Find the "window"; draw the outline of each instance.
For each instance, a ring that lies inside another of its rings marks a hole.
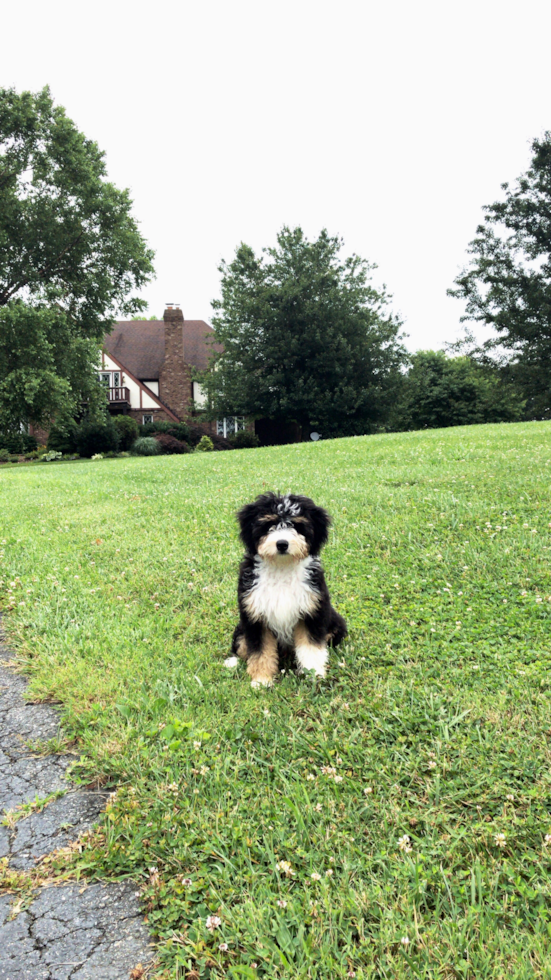
[[[207,403],[207,399],[206,394],[202,386],[196,381],[192,381],[192,397],[195,403],[196,408],[200,409],[206,407]]]
[[[245,429],[245,417],[226,417],[216,422],[217,430],[217,434],[226,438],[234,433]]]
[[[144,414],[142,417],[142,422],[144,425],[147,424],[152,424],[153,422],[153,415],[151,414]]]
[[[115,372],[108,371],[110,372],[100,372],[99,377],[100,383],[104,386],[108,388],[117,388],[121,386],[121,376],[120,371],[113,371]]]

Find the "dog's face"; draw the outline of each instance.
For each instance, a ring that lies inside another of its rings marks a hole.
[[[303,496],[290,494],[282,496],[270,493],[258,496],[253,503],[245,505],[239,512],[237,516],[240,527],[240,536],[249,554],[258,554],[261,558],[269,561],[286,563],[303,559],[310,555],[317,555],[326,542],[331,519],[324,509],[315,505],[311,499]]]

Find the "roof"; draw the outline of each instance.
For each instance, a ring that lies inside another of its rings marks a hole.
[[[164,320],[133,320],[116,322],[112,333],[105,336],[104,346],[107,352],[114,355],[136,378],[143,380],[157,380],[164,360],[165,346]],[[206,340],[215,333],[204,320],[183,320],[184,359],[186,363],[201,371],[207,369],[212,347]],[[220,350],[220,345],[214,345],[214,350]]]

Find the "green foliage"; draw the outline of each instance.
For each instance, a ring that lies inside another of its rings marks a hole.
[[[368,432],[387,416],[392,380],[406,356],[400,341],[400,321],[388,312],[388,295],[369,284],[373,266],[354,255],[344,260],[339,257],[342,241],[323,231],[315,242],[308,241],[300,228],[283,228],[277,239],[277,247],[266,249],[260,258],[246,244],[239,245],[233,262],[220,266],[222,299],[213,302],[215,339],[225,347],[223,353],[213,353],[214,369],[201,378],[207,392],[210,418],[237,415],[299,422],[306,439],[314,425],[325,435]]]
[[[53,450],[49,450],[49,451],[41,456],[41,461],[46,462],[56,461],[62,458],[62,453],[58,451]]]
[[[167,433],[159,433],[154,437],[161,448],[161,451],[165,454],[185,454],[192,451],[187,443],[172,436]]]
[[[82,337],[79,328],[66,313],[56,308],[32,307],[18,299],[0,307],[0,429],[17,429],[22,425],[31,423],[48,426],[52,417],[56,417],[60,426],[67,424],[77,411],[82,401],[86,400],[92,408],[105,402],[105,397],[99,386],[94,366],[99,359],[99,347],[96,341]]]
[[[0,448],[0,462],[4,463],[9,461],[10,455],[10,451],[6,448]]]
[[[161,420],[150,423],[147,423],[140,425],[140,436],[146,436],[153,435],[157,433],[165,433],[172,429],[176,424]]]
[[[551,871],[551,776],[546,746],[551,725],[549,657],[551,594],[549,487],[551,424],[545,422],[410,432],[270,448],[243,455],[213,453],[145,460],[138,457],[101,465],[3,467],[0,482],[0,606],[14,656],[29,663],[31,699],[63,700],[64,731],[76,748],[74,774],[83,782],[117,786],[99,830],[47,868],[51,878],[124,879],[144,882],[143,899],[165,977],[276,980],[436,980],[547,980],[551,951],[547,898]],[[235,587],[241,553],[234,512],[258,493],[279,486],[309,494],[335,518],[323,559],[334,603],[348,620],[350,639],[330,654],[328,677],[319,683],[287,673],[270,691],[251,691],[243,663],[231,672],[224,665],[236,616]],[[205,924],[209,914],[222,920],[212,934]],[[280,862],[289,861],[295,874],[287,876]]]
[[[77,423],[73,420],[69,420],[63,428],[60,428],[55,425],[51,427],[48,434],[47,447],[48,450],[58,451],[64,454],[69,454],[75,451],[76,447],[75,437],[77,428]]]
[[[61,106],[55,106],[48,87],[37,93],[16,93],[14,89],[0,89],[0,237],[3,246],[0,252],[0,306],[24,292],[35,302],[59,303],[71,319],[77,322],[82,336],[96,339],[99,343],[117,314],[131,315],[145,307],[145,302],[129,296],[151,279],[153,253],[147,247],[131,214],[132,203],[127,190],[122,191],[106,180],[104,156],[96,144],[78,131]]]
[[[0,448],[8,449],[10,453],[15,454],[15,453],[26,454],[37,450],[37,441],[35,437],[26,433],[16,431],[0,433]]]
[[[214,449],[214,445],[212,439],[207,435],[203,435],[195,448],[195,452],[209,452]]]
[[[135,419],[128,415],[116,415],[113,419],[113,423],[119,435],[119,446],[122,451],[129,451],[133,443],[140,434],[140,428],[139,424]]]
[[[466,301],[465,320],[475,321],[494,328],[498,334],[478,348],[471,336],[467,335],[466,342],[480,359],[493,359],[502,364],[508,364],[508,371],[513,380],[521,385],[528,399],[527,410],[529,417],[550,417],[551,411],[551,269],[551,132],[546,132],[543,137],[532,141],[533,157],[528,171],[518,179],[513,188],[503,183],[504,199],[485,207],[484,223],[477,228],[476,236],[469,246],[470,264],[455,280],[455,289],[449,291],[451,295]]]
[[[166,430],[167,434],[183,442],[189,442],[190,432],[188,425],[182,422],[170,425],[170,427]]]
[[[141,436],[132,444],[131,453],[134,456],[152,456],[159,455],[162,451],[159,442],[153,437]]]
[[[242,430],[235,433],[229,437],[229,441],[235,449],[251,448],[255,448],[259,447],[260,443],[258,436],[255,433],[248,430]]]
[[[86,419],[76,428],[74,436],[74,444],[79,455],[86,458],[90,458],[94,455],[117,450],[119,438],[118,430],[113,423],[110,415],[106,413],[101,420]]]
[[[393,427],[397,429],[420,428],[434,428],[481,423],[519,421],[523,416],[524,403],[513,386],[506,383],[500,373],[488,366],[481,366],[469,357],[448,358],[443,351],[418,351],[411,358],[411,367],[398,389],[397,404],[392,414]]]
[[[18,427],[22,422],[48,425],[54,416],[58,425],[75,415],[80,403],[86,400],[90,413],[105,400],[94,372],[103,338],[116,316],[142,309],[145,303],[130,294],[144,285],[152,275],[152,252],[148,249],[131,214],[132,203],[128,193],[107,182],[103,153],[74,126],[62,107],[55,106],[47,88],[36,94],[0,88],[0,428]]]

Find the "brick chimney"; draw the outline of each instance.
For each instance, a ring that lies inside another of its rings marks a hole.
[[[159,378],[159,396],[178,417],[183,420],[189,413],[191,398],[191,371],[184,359],[183,327],[184,323],[183,313],[178,304],[167,304],[164,314],[165,355]]]

